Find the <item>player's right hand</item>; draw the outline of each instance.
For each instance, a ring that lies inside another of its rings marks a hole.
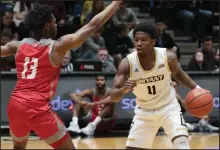
[[[133,89],[136,85],[136,82],[133,80],[127,80],[125,84],[123,89],[123,93],[127,93],[131,91],[133,91]]]

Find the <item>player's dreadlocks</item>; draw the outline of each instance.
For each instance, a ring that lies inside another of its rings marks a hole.
[[[50,7],[46,5],[42,5],[37,3],[35,4],[34,5],[33,9],[31,9],[25,17],[24,22],[24,24],[29,28],[27,29],[31,30],[35,32],[37,32],[41,31],[44,25],[49,22],[53,19],[52,15],[52,11],[51,7]]]

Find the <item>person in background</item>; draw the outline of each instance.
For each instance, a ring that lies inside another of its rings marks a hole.
[[[92,0],[88,0],[90,1],[85,1],[83,5],[83,7],[80,20],[81,25],[85,25],[86,21],[86,17],[88,13],[92,11],[94,1]]]
[[[118,34],[116,38],[112,42],[112,44],[109,50],[109,53],[114,59],[115,64],[116,68],[117,68],[122,59],[128,54],[134,51],[135,51],[134,45],[132,41],[128,35],[129,29],[127,25],[125,24],[120,24],[118,27]]]
[[[74,68],[73,69],[73,64],[69,61],[71,61],[71,51],[68,51],[64,57],[61,63],[62,68],[61,66],[61,72],[73,72]]]
[[[96,87],[91,89],[87,89],[78,93],[71,93],[70,96],[71,100],[73,100],[74,104],[72,110],[72,120],[69,124],[68,131],[74,132],[77,133],[82,133],[86,135],[93,135],[95,131],[100,132],[105,132],[110,131],[113,127],[115,123],[116,116],[115,115],[114,106],[116,106],[112,103],[107,104],[103,105],[102,103],[100,106],[99,102],[106,101],[110,101],[110,96],[109,96],[111,88],[108,87],[106,81],[106,77],[102,75],[97,75],[96,78]],[[81,120],[83,120],[89,122],[86,127],[80,129],[78,119],[79,121],[79,116]],[[83,100],[84,98],[88,98],[90,99],[92,103],[88,103],[88,102]]]
[[[197,51],[192,57],[188,64],[187,69],[187,70],[192,71],[208,71],[208,67],[206,62],[204,60],[204,56],[202,52],[201,51]]]
[[[29,10],[32,8],[31,3],[29,0],[16,0],[13,10],[14,11],[14,15],[13,19],[17,27],[19,27],[20,23],[23,22],[24,18],[28,11]]]
[[[81,46],[79,49],[79,59],[92,59],[96,56],[99,49],[107,47],[105,45],[105,41],[103,37],[101,37],[101,30],[98,30],[89,37],[88,38]]]
[[[212,126],[209,122],[209,116],[205,115],[207,116],[203,116],[199,122],[197,123],[197,127],[200,132],[218,132],[219,131],[219,127]]]
[[[173,52],[177,55],[178,61],[180,58],[180,50],[179,48],[172,37],[165,31],[166,25],[165,25],[163,20],[158,18],[159,19],[155,19],[157,20],[155,21],[158,34],[158,36],[156,42],[155,47],[167,48],[169,50]]]
[[[212,37],[208,36],[210,37],[204,37],[202,42],[201,51],[203,53],[204,57],[204,62],[206,63],[207,67],[207,68],[209,71],[213,71],[215,68],[215,59],[213,46]]]
[[[102,72],[115,73],[117,70],[114,65],[114,61],[113,63],[112,60],[109,60],[109,57],[107,49],[100,49],[98,52],[96,57],[98,58],[95,58],[102,62]]]
[[[15,68],[15,60],[14,56],[9,56],[7,57],[2,57],[1,60],[1,71],[11,71],[12,68]],[[11,41],[13,36],[10,32],[6,31],[4,31],[0,33],[0,44],[1,46],[5,45]]]
[[[105,6],[104,1],[102,0],[97,0],[99,1],[94,1],[93,3],[92,10],[86,14],[86,22],[84,23],[87,23],[96,15],[100,12],[104,10]]]
[[[8,32],[7,30],[0,33],[0,44],[1,46],[5,45],[11,41],[13,36],[13,35],[9,33],[11,32]]]
[[[215,53],[215,71],[219,72],[219,49],[217,49]]]
[[[13,12],[9,11],[4,11],[3,15],[2,20],[0,23],[0,27],[1,31],[6,31],[13,35],[13,40],[18,40],[18,30],[16,25],[14,21],[13,20]]]
[[[125,1],[124,1],[120,4],[120,8],[119,9],[112,18],[115,25],[118,26],[123,23],[124,24],[126,24],[128,26],[129,30],[133,29],[138,23],[139,25],[139,22],[134,12],[129,8],[127,8],[127,5]]]

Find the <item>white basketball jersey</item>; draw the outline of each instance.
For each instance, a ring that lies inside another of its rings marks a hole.
[[[138,85],[134,88],[133,92],[136,96],[136,105],[147,110],[156,110],[171,103],[175,98],[176,95],[175,90],[171,84],[171,73],[168,66],[166,48],[159,48],[155,47],[154,49],[156,53],[156,61],[154,66],[151,70],[147,71],[144,70],[140,64],[137,52],[132,53],[127,56],[130,66],[130,80],[135,80],[137,84]]]

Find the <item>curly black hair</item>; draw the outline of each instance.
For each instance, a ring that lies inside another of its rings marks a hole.
[[[35,3],[33,9],[29,10],[28,14],[25,16],[24,23],[26,27],[30,30],[34,31],[35,32],[41,31],[46,23],[50,22],[53,18],[52,14],[52,10],[50,6],[46,5],[42,5],[38,3]]]
[[[135,36],[136,32],[141,31],[141,32],[145,32],[145,33],[149,34],[149,35],[152,39],[156,39],[157,37],[157,32],[156,25],[155,24],[141,23],[137,25],[133,32],[133,36]]]

